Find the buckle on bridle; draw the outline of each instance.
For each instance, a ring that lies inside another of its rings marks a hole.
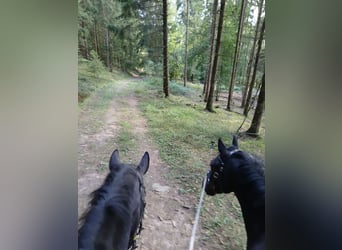
[[[218,179],[219,175],[219,173],[215,171],[213,174],[213,178],[216,179]]]

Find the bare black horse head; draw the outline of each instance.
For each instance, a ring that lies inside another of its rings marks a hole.
[[[115,150],[112,154],[109,163],[109,169],[110,171],[101,187],[96,190],[92,193],[92,198],[89,204],[88,210],[81,218],[81,226],[78,232],[78,239],[79,249],[96,250],[105,250],[109,249],[124,250],[135,247],[135,237],[140,231],[145,205],[145,190],[143,182],[143,176],[147,171],[149,167],[149,155],[146,151],[139,164],[135,166],[129,164],[121,163],[118,150]]]
[[[211,161],[206,183],[205,188],[206,193],[212,196],[217,194],[234,192],[240,204],[245,224],[247,235],[247,250],[261,250],[265,249],[265,245],[264,241],[265,237],[265,183],[264,170],[262,162],[249,154],[239,149],[237,139],[234,135],[232,145],[227,148],[220,138],[218,141],[218,156]]]

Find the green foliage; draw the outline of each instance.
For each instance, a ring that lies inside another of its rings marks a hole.
[[[86,98],[95,90],[95,86],[91,84],[88,83],[86,78],[82,78],[82,77],[78,79],[78,98],[79,102],[81,102]]]
[[[147,60],[143,68],[144,73],[146,73],[146,75],[150,77],[155,76],[161,76],[163,71],[163,65],[160,63],[155,63],[151,60]]]
[[[179,80],[182,78],[183,74],[183,66],[184,65],[180,64],[181,58],[180,60],[181,55],[180,51],[174,51],[174,53],[169,55],[169,75],[171,80]]]
[[[169,71],[170,79],[173,80],[179,80],[181,79],[183,75],[184,63],[184,48],[182,39],[184,39],[184,34],[185,30],[184,27],[180,26],[175,22],[171,22],[169,30],[169,41],[168,45],[169,55],[168,59],[169,61]]]
[[[79,40],[79,55],[90,60],[92,50],[97,51],[99,61],[93,61],[92,70],[95,76],[101,66],[100,61],[106,63],[107,68],[117,67],[125,71],[140,69],[149,76],[160,76],[162,72],[162,23],[161,19],[162,5],[157,1],[127,1],[115,0],[111,1],[103,0],[79,0],[78,16]],[[188,80],[192,75],[194,80],[203,82],[206,72],[208,56],[210,25],[212,17],[212,2],[195,0],[190,2],[189,36],[188,51]],[[184,56],[184,36],[185,30],[184,1],[169,2],[169,4],[169,75],[171,80],[179,80],[183,78]],[[227,85],[230,73],[231,61],[233,53],[239,12],[239,3],[231,0],[226,4],[230,7],[226,9],[222,45],[220,52],[220,64],[218,68],[218,84]],[[247,57],[249,49],[248,45],[250,38],[246,38],[244,42],[247,46],[242,46],[242,54],[239,58],[237,83],[242,82]],[[245,37],[251,37],[255,31],[250,17],[246,22]],[[250,7],[246,10],[251,13]],[[107,66],[107,57],[110,61]],[[108,48],[106,42],[108,38]]]
[[[94,60],[88,60],[80,57],[78,63],[78,100],[80,104],[95,91],[96,91],[98,87],[102,86],[109,82],[110,82],[114,79],[112,78],[119,79],[122,77],[122,73],[115,71],[112,74],[105,70],[105,68],[102,63],[97,56],[96,53],[92,53],[94,57]]]
[[[145,83],[150,86],[153,86],[155,88],[162,86],[162,79],[157,77],[150,77],[150,79],[149,77]]]
[[[90,52],[91,60],[89,64],[89,69],[91,73],[92,73],[94,77],[99,78],[102,72],[103,73],[105,70],[105,68],[102,62],[99,57],[95,51],[92,51]]]
[[[170,81],[170,91],[173,95],[178,96],[182,96],[191,97],[195,96],[197,92],[194,90],[190,88],[185,87],[184,88],[183,83],[178,83],[175,81]]]
[[[81,58],[79,58],[78,69],[78,101],[81,102],[89,96],[96,88],[96,82],[92,74],[89,69],[89,61],[85,59]]]

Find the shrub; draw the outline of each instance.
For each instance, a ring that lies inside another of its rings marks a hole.
[[[91,59],[91,61],[89,63],[89,68],[90,72],[95,76],[93,77],[99,78],[101,74],[102,73],[106,70],[105,67],[99,57],[96,52],[92,50],[90,53]]]

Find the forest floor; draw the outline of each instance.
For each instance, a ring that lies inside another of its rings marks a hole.
[[[145,183],[147,194],[146,199],[147,203],[143,223],[143,230],[137,242],[138,249],[174,249],[188,249],[191,233],[195,215],[195,211],[198,201],[196,197],[179,193],[179,187],[169,179],[165,178],[169,166],[161,160],[158,149],[149,136],[146,121],[138,107],[139,100],[129,88],[130,82],[142,81],[138,78],[126,78],[115,82],[115,94],[111,95],[106,92],[98,91],[87,99],[79,112],[79,132],[78,173],[78,212],[80,216],[87,207],[89,194],[101,185],[108,171],[108,160],[113,150],[119,149],[121,162],[137,164],[146,150],[150,155],[150,167],[145,176]],[[202,243],[195,243],[195,249],[216,249],[207,244],[204,246],[198,246]],[[122,148],[122,142],[129,146]],[[108,101],[108,105],[104,105],[103,101]]]

